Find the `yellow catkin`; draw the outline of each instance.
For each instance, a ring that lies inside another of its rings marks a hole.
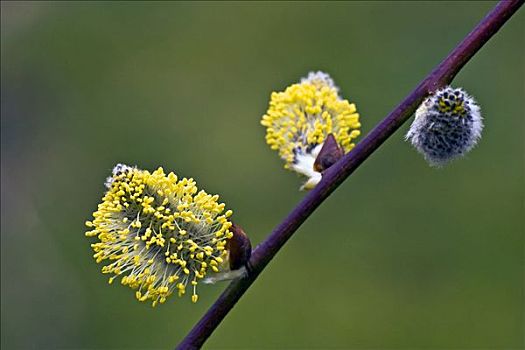
[[[225,205],[218,202],[218,196],[199,191],[194,180],[185,178],[179,180],[174,173],[165,174],[162,168],[151,172],[119,164],[113,169],[113,175],[106,180],[107,191],[93,216],[93,221],[87,221],[86,226],[90,229],[85,236],[98,238],[98,242],[92,244],[96,261],[107,263],[102,268],[103,273],[110,274],[109,284],[120,275],[122,284],[136,290],[136,298],[141,301],[151,301],[153,306],[164,303],[175,290],[180,297],[185,294],[188,283],[193,285],[192,301],[197,302],[196,286],[199,280],[203,278],[211,271],[217,271],[222,267],[211,264],[228,256],[224,246],[232,234],[230,230],[232,223],[226,219],[233,214],[230,210],[224,211]]]
[[[310,74],[299,83],[291,85],[282,92],[272,92],[268,111],[262,118],[261,124],[267,128],[266,141],[271,148],[278,151],[280,156],[285,162],[285,168],[293,169],[293,164],[297,162],[297,155],[302,154],[307,154],[324,142],[328,134],[333,133],[336,140],[346,152],[350,151],[354,146],[353,140],[359,136],[360,121],[355,105],[347,100],[340,97],[337,88],[328,74],[320,72],[310,73]]]

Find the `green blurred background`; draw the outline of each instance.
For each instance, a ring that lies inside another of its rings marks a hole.
[[[362,117],[363,133],[367,133],[455,46],[492,7],[495,2],[291,2],[287,3],[81,2],[32,3],[2,2],[1,33],[1,174],[2,196],[1,247],[1,348],[38,348],[165,349],[175,346],[227,285],[201,286],[199,304],[176,298],[156,309],[134,300],[134,293],[118,284],[110,286],[94,261],[84,225],[103,194],[103,181],[115,163],[123,162],[152,170],[159,165],[182,176],[194,177],[205,190],[219,194],[257,245],[304,196],[298,189],[302,180],[284,170],[278,156],[265,145],[260,118],[266,110],[271,91],[281,90],[313,70],[324,70],[332,75],[345,97],[356,103]],[[454,81],[475,96],[481,105],[486,126],[481,144],[464,159],[442,169],[431,169],[403,138],[408,122],[315,212],[281,251],[208,341],[207,349],[341,348],[346,349],[435,349],[524,348],[524,45],[525,14],[522,9],[466,66]]]

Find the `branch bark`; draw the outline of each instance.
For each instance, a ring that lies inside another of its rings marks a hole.
[[[293,210],[253,252],[249,263],[251,267],[249,275],[242,279],[233,281],[225,290],[196,325],[192,329],[177,347],[177,349],[196,349],[200,348],[262,271],[285,243],[327,197],[366,159],[411,116],[426,96],[440,88],[448,85],[462,68],[523,4],[524,0],[501,0],[487,15],[463,40],[419,85],[349,153],[344,156],[324,173],[321,182],[310,192],[303,199]]]

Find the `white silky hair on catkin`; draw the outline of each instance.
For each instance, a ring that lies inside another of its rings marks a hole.
[[[424,101],[416,111],[414,120],[406,136],[406,140],[410,141],[415,148],[421,153],[430,165],[440,167],[455,159],[465,155],[476,145],[481,137],[483,125],[480,109],[475,100],[462,89],[447,87],[438,91]]]

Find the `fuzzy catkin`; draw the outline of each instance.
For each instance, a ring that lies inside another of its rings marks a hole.
[[[415,118],[406,136],[407,140],[421,153],[431,166],[442,166],[452,160],[464,155],[474,147],[481,137],[483,125],[480,109],[475,100],[462,89],[447,86],[426,99],[419,107],[415,114]]]

